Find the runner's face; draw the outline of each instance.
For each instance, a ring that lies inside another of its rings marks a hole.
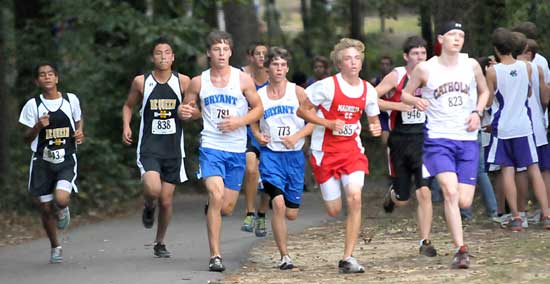
[[[325,66],[322,62],[318,62],[318,61],[314,63],[313,69],[314,73],[317,78],[321,78],[325,76],[326,76],[327,70],[326,71]]]
[[[271,62],[268,69],[270,77],[270,81],[274,83],[280,82],[287,78],[286,77],[286,76],[289,70],[288,65],[286,60],[279,57],[275,57]]]
[[[359,76],[359,72],[361,71],[362,63],[361,55],[356,48],[350,47],[339,52],[340,57],[339,68],[342,74],[352,76]]]
[[[55,72],[55,71],[52,67],[48,65],[45,65],[38,68],[38,76],[36,79],[36,83],[41,89],[46,90],[54,89],[58,83],[58,77]]]
[[[426,60],[427,54],[426,49],[423,47],[416,47],[411,49],[410,49],[408,54],[405,54],[404,57],[405,60],[409,66],[414,68],[417,64]]]
[[[153,52],[153,56],[152,58],[155,69],[160,70],[170,70],[175,58],[171,47],[167,44],[159,44],[154,48]]]
[[[228,43],[224,41],[224,42],[213,44],[210,48],[207,53],[207,55],[210,59],[211,66],[221,68],[219,67],[224,67],[229,65],[229,59],[232,54],[231,48],[229,44]]]
[[[258,45],[254,50],[254,52],[252,57],[253,61],[253,64],[256,65],[257,68],[263,68],[266,54],[267,54],[267,48],[266,46]]]
[[[451,52],[455,53],[459,53],[463,47],[465,34],[462,30],[454,29],[453,29],[444,34],[439,36],[440,41],[442,46],[442,50],[450,51]]]

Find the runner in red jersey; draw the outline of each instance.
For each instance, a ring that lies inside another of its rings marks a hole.
[[[364,177],[368,172],[368,161],[363,152],[363,147],[359,136],[361,129],[360,118],[364,110],[367,114],[371,133],[378,137],[381,133],[381,127],[378,118],[379,110],[377,102],[377,93],[373,86],[359,77],[364,56],[364,45],[360,41],[345,38],[335,45],[330,57],[341,72],[317,82],[306,89],[307,99],[299,108],[298,115],[310,122],[317,124],[312,135],[311,149],[312,153],[311,162],[315,176],[319,184],[328,214],[333,217],[338,216],[342,208],[341,193],[342,185],[346,193],[346,198],[348,206],[344,254],[338,265],[340,273],[361,273],[365,270],[352,255],[358,236],[361,223],[361,194],[364,183]]]

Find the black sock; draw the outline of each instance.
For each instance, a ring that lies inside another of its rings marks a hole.
[[[257,214],[258,218],[265,218],[266,214],[264,211],[264,213],[258,212]]]
[[[256,214],[253,212],[247,212],[246,216],[253,216]]]

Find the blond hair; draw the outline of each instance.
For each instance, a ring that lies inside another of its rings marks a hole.
[[[362,61],[364,60],[364,56],[365,46],[361,41],[355,39],[347,38],[342,38],[334,47],[330,54],[330,57],[333,62],[335,66],[339,66],[340,63],[342,58],[341,54],[340,56],[341,51],[346,49],[349,48],[354,48],[359,52]]]

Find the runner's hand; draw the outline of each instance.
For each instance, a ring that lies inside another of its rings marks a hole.
[[[48,113],[44,113],[40,118],[39,116],[39,120],[36,125],[38,125],[39,128],[43,128],[48,126],[50,122],[49,121],[49,117]]]
[[[195,111],[196,111],[196,108],[194,103],[190,103],[186,104],[180,104],[178,108],[178,114],[180,118],[180,119],[185,120],[190,119]]]
[[[82,130],[76,130],[74,136],[76,144],[79,145],[83,143],[84,139],[84,134]]]
[[[480,124],[480,119],[479,115],[475,112],[473,112],[468,116],[467,121],[468,126],[467,131],[469,131],[470,132],[475,131],[479,128]]]
[[[127,145],[131,145],[133,141],[132,138],[132,131],[129,127],[125,127],[123,130],[122,139],[123,143]]]
[[[428,100],[422,98],[418,98],[415,103],[414,106],[420,111],[425,111],[429,104]]]
[[[345,122],[341,120],[337,119],[335,120],[329,120],[328,128],[329,128],[334,131],[339,131],[343,130],[345,126]]]
[[[259,144],[263,146],[267,145],[271,140],[270,136],[268,134],[264,133],[260,133],[260,135],[255,137]]]
[[[289,135],[291,136],[287,136],[281,137],[281,141],[285,146],[288,149],[294,149],[295,145],[297,142],[298,138],[294,135]]]
[[[373,136],[377,137],[381,135],[382,131],[382,129],[380,123],[371,123],[373,124],[369,124],[369,128]]]
[[[233,131],[244,125],[241,118],[237,117],[227,116],[223,121],[217,124],[218,129],[224,133],[232,132]]]

